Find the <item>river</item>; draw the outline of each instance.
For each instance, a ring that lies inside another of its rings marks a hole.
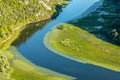
[[[77,78],[77,80],[120,80],[120,74],[119,72],[115,72],[104,68],[99,67],[94,65],[81,63],[71,60],[57,54],[56,54],[45,47],[43,41],[45,35],[48,31],[52,29],[52,27],[60,23],[67,22],[73,19],[75,19],[83,13],[91,6],[96,2],[99,0],[71,0],[69,4],[64,8],[61,10],[63,10],[57,18],[53,20],[48,23],[45,22],[47,21],[40,22],[42,23],[44,22],[47,24],[37,29],[35,28],[31,29],[31,31],[34,30],[34,32],[27,32],[26,34],[28,35],[27,39],[24,40],[20,43],[16,45],[17,50],[24,56],[32,62],[37,65],[40,66],[44,67],[57,72],[72,76]],[[21,38],[20,36],[19,39],[22,40],[25,36],[23,33]],[[35,25],[39,25],[41,24],[35,23]],[[30,34],[32,35],[29,35]]]

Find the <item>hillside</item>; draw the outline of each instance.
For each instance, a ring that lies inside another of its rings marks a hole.
[[[40,0],[1,0],[0,3],[0,46],[2,46],[6,41],[7,40],[11,38],[12,36],[13,38],[12,34],[13,36],[16,30],[17,30],[24,25],[30,23],[37,21],[44,20],[51,18],[51,17],[56,11],[56,5],[61,5],[63,4],[65,0],[60,1],[58,0],[42,0],[44,1]]]
[[[19,35],[22,30],[27,27],[26,24],[32,23],[34,22],[46,20],[46,22],[42,23],[42,24],[40,27],[38,24],[37,28],[35,28],[32,26],[35,30],[43,27],[41,26],[46,24],[45,23],[49,21],[49,20],[46,19],[50,19],[56,12],[56,10],[57,6],[61,6],[60,9],[64,3],[65,5],[66,1],[67,0],[0,0],[0,80],[41,80],[72,80],[68,77],[54,72],[37,66],[33,64],[26,59],[22,56],[20,54],[16,49],[15,47],[11,47],[10,45]],[[31,31],[31,36],[32,34],[35,31]],[[28,36],[27,34],[26,36]]]
[[[104,2],[103,6],[100,7],[95,11],[89,14],[85,17],[80,19],[71,21],[70,23],[74,25],[78,26],[86,30],[91,33],[95,34],[97,37],[109,42],[110,42],[114,44],[120,45],[120,1],[118,0],[104,0]]]

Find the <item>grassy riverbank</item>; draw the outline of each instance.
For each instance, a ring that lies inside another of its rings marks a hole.
[[[64,75],[51,71],[41,67],[39,67],[35,65],[25,58],[17,51],[15,47],[10,47],[8,50],[12,53],[14,54],[14,58],[13,58],[11,66],[13,67],[14,71],[15,72],[13,72],[11,77],[15,78],[17,80],[24,80],[22,79],[27,80],[72,80],[73,78],[69,76]]]
[[[16,30],[18,30],[22,27],[25,27],[22,25],[24,25],[35,22],[43,20],[50,19],[56,12],[57,5],[61,6],[67,2],[66,0],[57,1],[57,0],[44,1],[36,0],[26,0],[24,1],[20,0],[22,1],[16,0],[9,0],[3,1],[4,0],[0,1],[0,47],[1,49],[3,47],[5,42],[10,39],[14,35]],[[5,48],[5,47],[3,48],[4,50]],[[7,46],[6,48],[8,48]]]
[[[58,25],[58,27],[52,30],[49,35],[48,38],[49,44],[54,48],[60,52],[62,52],[58,54],[63,54],[67,56],[71,56],[69,57],[74,58],[78,60],[82,60],[92,64],[100,66],[117,71],[120,71],[120,63],[119,59],[120,59],[119,53],[120,51],[120,47],[106,42],[96,37],[88,32],[83,30],[83,29],[77,27],[69,24],[60,24],[62,25]],[[46,45],[47,47],[47,44]]]
[[[8,80],[12,78],[14,80],[14,79],[17,80],[73,80],[73,79],[72,77],[57,73],[46,69],[41,67],[39,67],[35,65],[25,58],[17,51],[15,47],[11,46],[10,48],[5,51],[1,51],[0,54],[1,55],[3,55],[7,57],[10,64],[9,64],[11,68],[12,72],[9,71],[9,74],[7,71],[7,75],[3,75],[6,77],[2,79],[2,80],[6,79],[4,80]],[[0,73],[1,75],[1,71]],[[1,80],[1,76],[0,78]],[[10,76],[7,76],[8,75]]]
[[[8,70],[5,70],[7,74],[3,74],[5,72],[2,72],[4,71],[0,72],[0,74],[2,74],[0,77],[0,79],[4,80],[5,79],[9,80],[9,79],[13,78],[11,79],[15,80],[13,79],[18,80],[41,80],[39,79],[44,80],[73,80],[73,78],[72,77],[57,73],[57,72],[50,71],[50,70],[39,67],[33,64],[21,55],[20,54],[16,49],[15,47],[10,47],[6,50],[2,50],[1,48],[0,53],[0,64],[1,62],[1,58],[2,60],[1,56],[4,56],[8,58],[7,64],[9,64],[11,70],[9,72],[9,68]],[[23,33],[25,38],[21,38],[23,42],[25,40],[27,40],[25,39],[29,37],[27,36],[30,36],[37,30],[46,24],[49,20],[48,21],[44,21],[46,22],[42,21],[38,22],[27,25],[26,24],[26,28],[23,31],[25,30],[25,32]],[[4,45],[9,46],[12,41],[14,41],[15,38],[19,35],[19,31],[15,33],[18,33],[14,35],[13,38],[12,38],[5,43]],[[16,40],[18,41],[17,44],[20,44],[21,42],[21,40]],[[28,31],[32,34],[28,35],[26,35]],[[2,70],[3,67],[0,67],[0,70]],[[28,25],[29,27],[29,28],[27,27]],[[33,27],[37,26],[36,27],[36,28]],[[4,62],[3,65],[5,64]]]

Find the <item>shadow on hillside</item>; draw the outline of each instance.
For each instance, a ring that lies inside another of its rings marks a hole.
[[[46,19],[48,20],[45,20],[33,23],[28,24],[25,26],[25,30],[24,28],[20,33],[20,34],[16,40],[12,43],[12,45],[17,46],[18,46],[22,43],[23,43],[27,40],[37,31],[43,28],[50,20],[51,19]]]

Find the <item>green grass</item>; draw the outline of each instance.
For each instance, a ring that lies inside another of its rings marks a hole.
[[[69,76],[58,73],[41,67],[39,67],[35,65],[25,58],[17,51],[15,47],[11,46],[10,48],[5,51],[0,50],[0,55],[5,55],[8,59],[12,72],[9,72],[9,74],[7,70],[7,74],[3,75],[5,74],[0,72],[0,80],[2,79],[2,80],[6,79],[5,80],[7,79],[8,80],[10,79],[11,80],[15,79],[16,80],[73,80],[74,78]],[[1,70],[1,66],[0,68]]]
[[[68,24],[60,24],[62,25],[58,25],[58,27],[54,29],[50,32],[49,37],[48,35],[49,42],[52,46],[52,47],[61,52],[60,54],[64,54],[71,57],[76,59],[81,60],[81,59],[89,63],[90,63],[104,67],[110,69],[118,71],[120,71],[120,47],[106,42],[98,38],[97,38],[92,34],[91,34],[84,30],[75,26]]]
[[[25,58],[17,51],[15,47],[11,46],[10,48],[4,51],[2,50],[0,50],[0,70],[1,70],[1,66],[3,66],[7,64],[9,68],[10,69],[5,68],[4,72],[0,72],[0,80],[72,80],[75,78],[66,75],[55,72],[41,67],[35,65]],[[8,59],[6,60],[5,58],[5,61],[3,57],[2,59],[1,56],[4,56]]]
[[[11,76],[12,77],[16,79],[17,80],[68,80],[66,79],[61,77],[51,76],[46,73],[41,72],[36,69],[35,69],[31,66],[27,64],[24,64],[26,63],[19,61],[21,60],[14,60],[15,65],[13,66],[14,70],[14,71]],[[19,65],[16,65],[17,64]]]
[[[22,70],[18,68],[19,69],[15,68],[14,67],[15,71],[12,75],[12,77],[13,77],[17,80],[65,80],[67,79],[59,78],[54,76],[52,77],[39,72],[39,73],[32,71],[30,71]]]

